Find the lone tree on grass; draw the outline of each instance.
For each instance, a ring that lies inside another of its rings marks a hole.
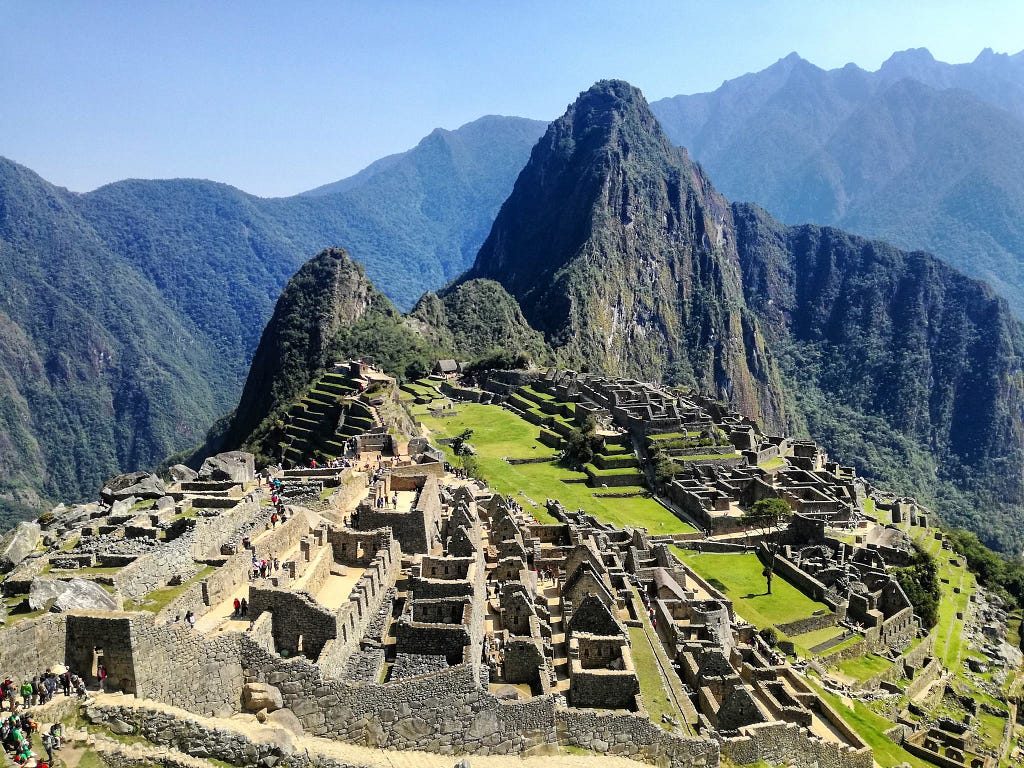
[[[746,526],[759,530],[768,540],[769,561],[763,572],[767,582],[767,594],[772,594],[771,588],[776,556],[781,544],[779,540],[780,535],[792,517],[792,510],[786,502],[779,498],[766,498],[755,502],[750,509],[743,513],[742,521]]]

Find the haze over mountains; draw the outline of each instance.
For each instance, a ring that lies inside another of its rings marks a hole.
[[[758,202],[787,223],[837,223],[858,233],[884,235],[901,246],[930,249],[967,273],[991,279],[1020,313],[1024,137],[1022,57],[984,54],[970,65],[945,66],[919,51],[896,55],[876,74],[851,66],[827,73],[793,56],[708,93],[651,104],[669,139],[687,146],[708,176],[683,156],[637,151],[654,165],[623,164],[612,188],[623,195],[616,208],[598,208],[606,218],[596,239],[578,231],[560,233],[558,268],[542,266],[552,281],[525,284],[501,266],[503,250],[529,260],[537,251],[493,234],[472,274],[502,282],[510,295],[498,296],[489,282],[422,300],[415,316],[434,347],[466,348],[465,314],[484,293],[518,337],[533,345],[534,333],[517,325],[517,309],[573,365],[592,354],[619,370],[690,381],[754,407],[766,421],[803,427],[876,472],[893,463],[915,489],[934,483],[937,463],[977,480],[969,469],[1009,457],[1016,391],[1009,383],[1018,332],[988,295],[932,261],[816,229],[785,230],[751,207],[728,205],[707,179],[731,199]],[[545,123],[489,116],[455,131],[434,131],[412,151],[380,160],[350,179],[288,199],[261,200],[224,185],[189,180],[120,182],[81,196],[58,189],[13,163],[0,160],[0,263],[12,287],[0,299],[0,343],[18,365],[1,373],[0,505],[17,512],[38,512],[36,499],[93,496],[101,480],[119,470],[151,465],[200,442],[206,427],[235,404],[249,359],[286,280],[313,252],[343,244],[397,307],[408,310],[424,290],[440,288],[469,268]],[[950,360],[937,363],[934,339],[916,339],[900,350],[894,333],[916,321],[954,336],[962,331],[986,336],[957,349],[979,365],[973,381],[985,414],[968,407],[967,374]],[[665,214],[690,241],[667,244],[645,295],[636,259],[661,237],[660,227],[630,225],[628,207],[641,203]],[[601,322],[636,321],[657,333],[601,345],[600,302],[576,304],[567,297],[592,288],[614,311]],[[858,328],[872,340],[853,351],[863,373],[877,378],[855,392],[843,386],[844,364],[833,352],[851,339],[835,337],[843,327]],[[588,264],[570,259],[583,244],[621,260],[595,284],[586,283]],[[994,493],[988,472],[967,492],[939,484],[962,522],[977,493]],[[940,396],[914,391],[913,377],[937,366],[948,385]],[[571,222],[592,202],[557,194],[545,200]],[[859,298],[816,307],[831,324],[806,314],[808,291],[835,299],[837,290]],[[576,168],[554,167],[578,195],[591,194],[601,163],[583,185]],[[976,424],[989,426],[975,455],[961,457],[959,440]],[[509,237],[538,237],[511,224],[526,203],[523,192],[504,219]],[[668,190],[654,184],[667,162],[680,184]],[[1002,473],[1011,500],[1020,489],[1013,469]],[[701,305],[675,283],[706,289]],[[1003,528],[1013,510],[995,515],[991,526]],[[912,394],[929,404],[901,411]],[[576,332],[557,334],[563,320]]]
[[[714,92],[661,100],[650,105],[674,143],[685,146],[730,199],[757,202],[787,224],[810,222],[836,225],[859,234],[883,238],[901,247],[927,249],[970,275],[987,280],[1009,299],[1018,316],[1024,313],[1024,185],[1024,52],[1011,56],[984,51],[970,64],[951,65],[936,61],[924,48],[896,53],[875,73],[851,65],[827,72],[792,54],[763,71],[726,82]]]

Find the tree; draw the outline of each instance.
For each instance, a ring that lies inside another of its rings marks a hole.
[[[941,593],[938,578],[938,570],[934,557],[914,541],[914,558],[909,566],[895,569],[895,577],[912,605],[924,628],[929,629],[935,626],[938,620],[938,608],[941,597]]]
[[[788,524],[792,516],[792,510],[786,502],[779,498],[767,498],[756,501],[748,510],[743,513],[742,521],[746,526],[759,530],[768,540],[769,561],[764,570],[767,583],[767,594],[772,594],[771,588],[776,556],[781,545],[780,534]]]
[[[473,435],[473,429],[464,429],[461,433],[450,440],[450,446],[454,454],[461,455],[466,452],[466,447],[468,439]]]
[[[596,419],[589,413],[578,428],[574,428],[566,437],[566,446],[563,452],[562,462],[575,469],[579,469],[593,461],[595,455],[601,449],[601,438],[596,435]]]
[[[468,453],[460,456],[460,464],[462,469],[468,477],[480,480],[484,480],[480,467],[479,462],[476,456]]]

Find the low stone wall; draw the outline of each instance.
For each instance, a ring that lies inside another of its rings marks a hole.
[[[784,624],[779,624],[775,625],[778,630],[790,636],[802,634],[834,626],[838,623],[836,614],[829,611],[821,615],[813,616]]]
[[[776,722],[756,724],[740,729],[740,736],[724,739],[721,746],[722,754],[736,764],[749,764],[761,761],[770,765],[785,765],[794,768],[873,768],[873,756],[869,747],[856,749],[830,741],[825,741],[811,734],[804,728],[793,724]]]
[[[906,695],[909,699],[913,699],[928,687],[932,683],[939,678],[943,668],[941,662],[938,658],[934,658],[918,673],[917,673],[906,689]]]
[[[667,732],[643,716],[627,714],[603,713],[594,710],[556,709],[555,714],[557,732],[561,743],[605,753],[638,759],[658,765],[681,766],[718,766],[720,750],[715,742],[704,739],[683,737]]]

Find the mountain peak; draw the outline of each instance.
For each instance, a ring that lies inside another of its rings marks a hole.
[[[894,52],[883,64],[878,72],[899,77],[919,75],[922,71],[935,65],[936,60],[927,48],[921,47]]]
[[[728,206],[681,150],[672,146],[639,90],[621,80],[604,80],[584,92],[548,130],[519,177],[466,279],[487,278],[499,282],[518,302],[529,325],[544,333],[559,359],[572,367],[584,366],[610,374],[683,381],[715,393],[771,424],[782,423],[782,407],[772,366],[758,355],[760,340],[757,329],[742,313],[743,296]]]

